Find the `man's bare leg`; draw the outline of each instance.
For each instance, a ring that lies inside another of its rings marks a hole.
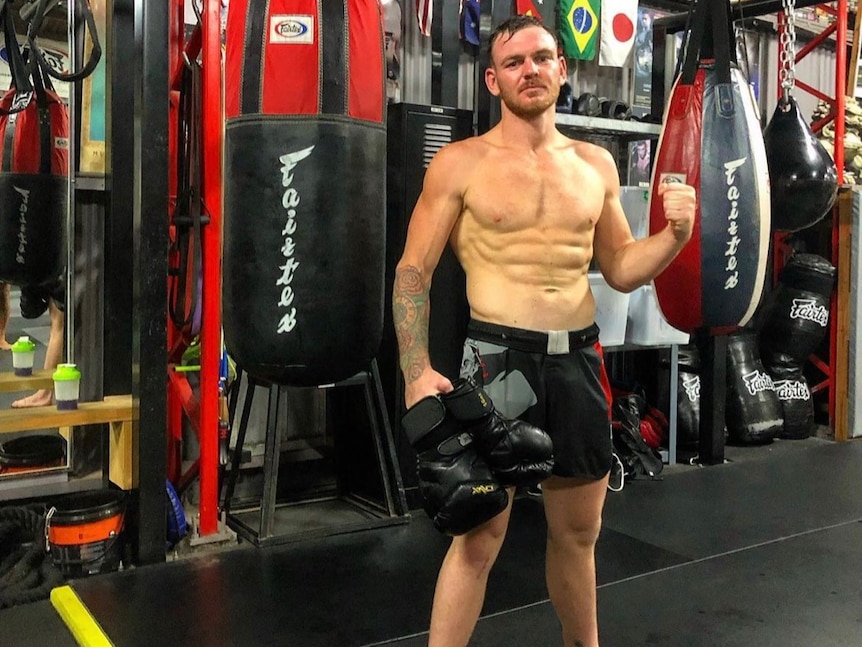
[[[550,598],[562,625],[564,647],[599,647],[596,598],[596,578],[594,550],[601,526],[601,513],[606,493],[608,476],[598,481],[553,477],[542,483],[542,491],[548,525],[548,534],[546,558],[546,577]]]
[[[7,283],[0,283],[0,349],[5,350],[11,350],[11,345],[6,338],[8,321],[10,312],[10,285]]]
[[[454,537],[440,570],[436,585],[430,624],[429,647],[466,647],[477,623],[484,601],[488,576],[502,546],[511,512],[514,491],[510,491],[509,506],[496,517],[467,534]]]
[[[49,300],[50,331],[48,344],[46,350],[44,365],[45,370],[53,370],[60,362],[63,353],[65,316],[63,312],[59,310],[53,300]],[[13,402],[11,406],[15,408],[23,408],[45,406],[52,404],[53,400],[53,389],[41,389],[30,395]]]

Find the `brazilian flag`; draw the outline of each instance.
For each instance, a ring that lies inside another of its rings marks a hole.
[[[569,58],[585,60],[592,60],[596,56],[600,23],[600,10],[601,0],[560,0],[560,19],[561,27],[560,32],[564,53]]]

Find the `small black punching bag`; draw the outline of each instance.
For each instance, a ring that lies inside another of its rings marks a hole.
[[[771,442],[783,429],[783,412],[771,377],[762,364],[758,348],[757,332],[746,330],[741,330],[728,335],[727,358],[727,406],[726,417],[727,429],[730,442],[741,444],[757,444]]]
[[[379,349],[383,326],[386,144],[382,11],[378,0],[231,0],[226,27],[225,99],[224,236],[222,305],[226,348],[240,366],[253,376],[283,384],[307,386],[340,381],[366,368]]]
[[[771,189],[771,209],[773,230],[795,232],[816,224],[831,210],[837,195],[837,169],[830,155],[815,137],[804,119],[794,98],[788,94],[779,100],[772,118],[766,128],[764,134]]]

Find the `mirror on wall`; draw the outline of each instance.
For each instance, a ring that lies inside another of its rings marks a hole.
[[[68,260],[72,255],[70,180],[69,117],[71,84],[52,79],[50,73],[62,74],[72,69],[69,54],[68,4],[56,0],[6,2],[0,10],[0,143],[0,336],[0,416],[0,445],[0,499],[7,500],[40,485],[67,483],[73,471],[73,431],[45,418],[44,429],[34,429],[30,412],[42,417],[56,409],[52,377],[59,364],[74,360],[70,357],[65,332],[68,285]],[[35,41],[28,43],[28,30],[38,17]],[[42,56],[34,56],[34,43]]]

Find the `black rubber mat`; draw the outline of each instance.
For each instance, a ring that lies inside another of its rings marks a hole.
[[[861,644],[858,573],[862,571],[862,499],[858,488],[862,442],[835,444],[811,439],[757,450],[761,458],[707,468],[667,469],[664,481],[633,481],[621,493],[609,494],[597,556],[600,625],[604,645],[649,646],[822,645],[840,647]],[[75,590],[118,647],[145,645],[353,647],[387,644],[414,647],[424,644],[436,572],[448,543],[419,511],[405,524],[258,549],[249,546],[73,582]],[[528,497],[517,500],[507,540],[490,578],[485,609],[471,646],[556,647],[559,643],[558,623],[546,598],[543,569],[545,529],[541,499]],[[38,620],[15,610],[0,612],[4,635],[24,636]],[[65,643],[58,640],[26,639],[26,645]],[[50,615],[51,608],[40,604],[38,611]]]
[[[643,541],[692,558],[699,558],[862,517],[862,497],[858,486],[862,453],[862,442],[834,443],[811,438],[798,445],[798,441],[783,440],[757,450],[765,452],[760,460],[700,468],[673,475],[661,482],[631,481],[622,492],[609,497],[604,513],[604,525]]]
[[[117,645],[136,645],[141,636],[152,634],[152,617],[160,617],[159,632],[171,644],[223,645],[224,636],[231,636],[234,645],[300,645],[304,647],[360,646],[426,630],[435,580],[448,540],[434,531],[426,518],[416,515],[409,525],[334,537],[322,541],[260,549],[247,549],[132,571],[107,578],[76,581],[74,588]],[[510,531],[489,582],[486,610],[493,614],[546,599],[544,580],[545,516],[539,499],[526,498],[517,500]],[[610,530],[603,535],[597,559],[604,577],[618,579],[680,563],[681,558]],[[154,596],[153,591],[165,591],[168,597]],[[130,618],[129,608],[142,610]]]
[[[77,643],[67,629],[63,621],[55,612],[49,600],[42,600],[28,604],[17,606],[0,611],[0,644],[4,647],[35,647],[39,646],[64,647],[76,647]]]
[[[668,569],[623,582],[600,586],[598,600],[601,645],[635,647],[799,647],[808,646],[849,647],[862,644],[858,573],[862,572],[862,524],[853,522]],[[507,644],[537,647],[560,647],[559,625],[549,602],[482,617],[469,647],[499,647]],[[425,647],[428,638],[426,634],[384,643],[393,647]]]

